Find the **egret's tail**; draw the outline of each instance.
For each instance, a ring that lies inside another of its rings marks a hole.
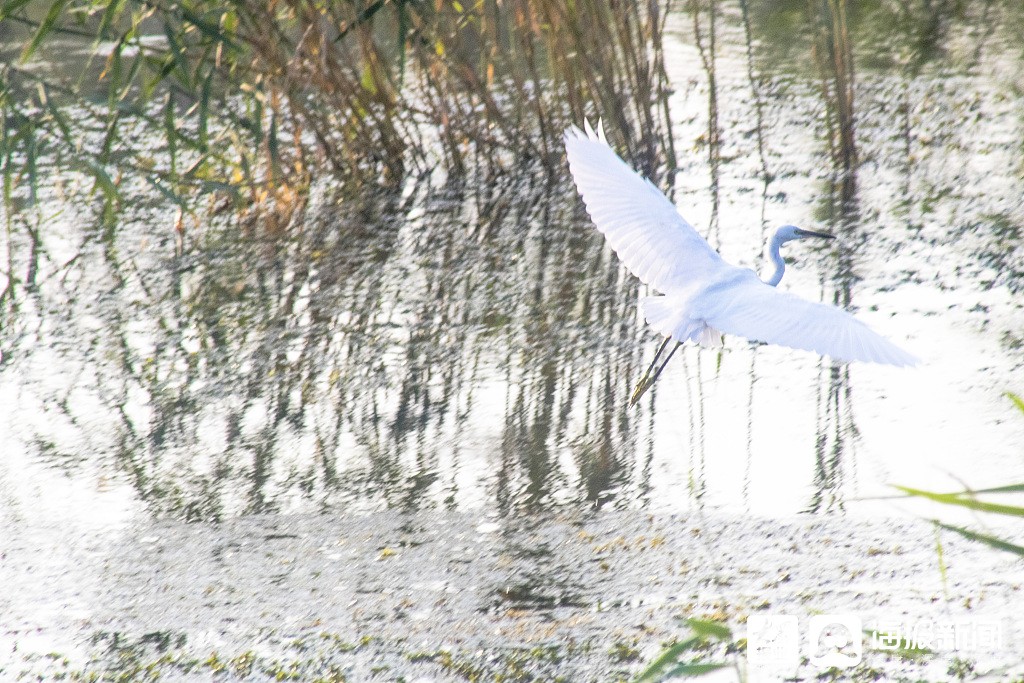
[[[700,332],[699,339],[697,340],[702,347],[713,348],[720,348],[724,346],[722,333],[717,330],[716,329],[705,324]]]
[[[640,299],[640,309],[647,323],[656,331],[665,336],[669,336],[681,342],[687,341],[693,332],[692,325],[686,315],[671,297],[663,296],[647,296]]]
[[[719,347],[723,345],[721,333],[703,322],[690,319],[679,301],[669,296],[647,296],[640,300],[641,310],[647,322],[654,330],[679,342],[694,341],[705,347]]]

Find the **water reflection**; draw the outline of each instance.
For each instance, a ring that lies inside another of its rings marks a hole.
[[[693,26],[693,36],[707,83],[707,129],[704,141],[708,151],[708,168],[710,176],[709,192],[711,204],[711,210],[706,237],[713,246],[721,242],[719,223],[722,143],[719,116],[719,91],[717,79],[717,62],[718,52],[716,22],[718,9],[716,0],[708,0],[706,12],[701,3],[691,3],[688,8],[692,16]]]
[[[416,508],[494,497],[500,510],[544,508],[558,501],[611,501],[624,463],[632,461],[637,437],[623,399],[636,372],[635,284],[626,278],[581,214],[570,186],[528,186],[536,174],[528,168],[484,196],[466,187],[436,187],[416,179],[395,190],[347,193],[345,188],[321,188],[312,199],[303,228],[296,235],[235,234],[232,227],[206,226],[181,254],[166,261],[137,247],[139,236],[128,231],[100,253],[79,258],[83,273],[104,267],[112,285],[104,298],[88,308],[98,323],[90,331],[74,330],[91,349],[66,350],[62,332],[39,335],[59,367],[104,365],[91,387],[72,379],[66,391],[88,391],[114,424],[106,436],[140,497],[154,509],[193,519],[286,509],[302,498],[328,505]]]
[[[857,196],[857,153],[853,59],[847,23],[847,2],[841,1],[812,3],[815,16],[816,33],[813,49],[816,65],[820,73],[827,131],[827,157],[830,161],[831,173],[820,201],[818,216],[831,233],[842,237],[836,252],[834,266],[822,288],[834,288],[831,304],[853,311],[853,292],[858,280],[855,270],[854,256],[864,246],[864,227]],[[815,448],[814,489],[808,509],[814,511],[843,507],[844,468],[849,467],[857,431],[853,415],[852,387],[849,366],[823,362],[819,366],[819,394],[817,404],[818,430]]]
[[[722,354],[686,349],[635,411],[627,408],[628,393],[658,342],[636,319],[637,285],[591,227],[570,184],[525,165],[479,182],[408,176],[388,188],[324,182],[316,187],[297,224],[276,231],[218,223],[186,224],[176,237],[162,205],[138,206],[138,219],[109,234],[95,235],[65,214],[46,218],[60,229],[13,230],[5,243],[14,272],[37,286],[22,298],[4,300],[2,381],[7,445],[75,477],[86,471],[123,483],[152,511],[191,520],[310,507],[340,510],[451,508],[493,511],[507,517],[569,505],[824,511],[842,509],[853,494],[935,461],[952,470],[962,443],[990,433],[986,448],[1004,465],[1015,442],[981,395],[963,393],[988,366],[982,388],[997,393],[1019,363],[1020,333],[1003,293],[1022,289],[1019,93],[975,74],[1017,59],[987,12],[895,23],[884,39],[922,37],[888,69],[868,28],[888,22],[885,8],[848,16],[845,3],[822,2],[788,20],[747,4],[688,4],[669,17],[676,140],[684,151],[674,172],[677,202],[729,260],[754,267],[769,227],[786,221],[811,225],[843,236],[834,252],[799,251],[785,285],[799,294],[859,310],[878,329],[940,365],[909,378],[731,340]],[[984,35],[962,72],[948,54],[957,35]],[[955,326],[970,331],[954,364],[945,348]]]

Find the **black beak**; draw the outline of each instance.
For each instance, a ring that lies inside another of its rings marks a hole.
[[[818,232],[797,228],[796,233],[801,237],[811,237],[829,239],[833,239],[836,237],[833,235],[828,233]]]

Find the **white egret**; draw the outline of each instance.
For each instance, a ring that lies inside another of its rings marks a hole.
[[[786,267],[779,248],[787,241],[808,238],[829,238],[833,236],[787,225],[778,229],[770,244],[770,256],[776,267],[772,277],[763,283],[752,270],[727,264],[679,213],[659,189],[628,167],[608,145],[599,122],[597,132],[586,122],[584,131],[572,126],[564,136],[570,170],[590,216],[618,256],[635,276],[664,295],[642,297],[640,304],[647,323],[666,338],[633,394],[631,405],[653,383],[679,345],[690,339],[704,346],[721,346],[721,332],[757,341],[816,352],[838,361],[864,361],[903,366],[916,365],[917,359],[867,327],[848,312],[833,306],[809,301],[776,289]],[[678,342],[652,378],[651,373],[670,340]]]

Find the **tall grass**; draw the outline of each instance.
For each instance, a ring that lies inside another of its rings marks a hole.
[[[631,158],[651,173],[672,157],[662,39],[666,3],[634,1],[478,0],[474,2],[390,0],[245,0],[229,4],[200,0],[154,3],[143,0],[52,0],[47,3],[7,0],[0,8],[10,58],[0,69],[0,113],[5,120],[0,152],[8,210],[15,208],[9,197],[18,182],[39,183],[39,155],[49,152],[92,178],[106,214],[117,210],[125,172],[136,171],[160,192],[184,206],[191,194],[220,194],[238,208],[265,201],[294,202],[308,185],[310,173],[326,168],[345,177],[388,183],[439,167],[455,177],[477,169],[492,177],[525,160],[536,160],[552,171],[561,169],[561,131],[588,116],[603,115]],[[87,54],[70,75],[60,53],[70,48]],[[144,145],[139,132],[155,135]]]
[[[854,99],[855,75],[852,45],[849,35],[847,16],[847,0],[809,0],[809,14],[815,33],[812,54],[819,71],[823,98],[826,104],[829,150],[834,166],[847,175],[853,172],[857,164],[857,153],[855,139],[855,116]]]

